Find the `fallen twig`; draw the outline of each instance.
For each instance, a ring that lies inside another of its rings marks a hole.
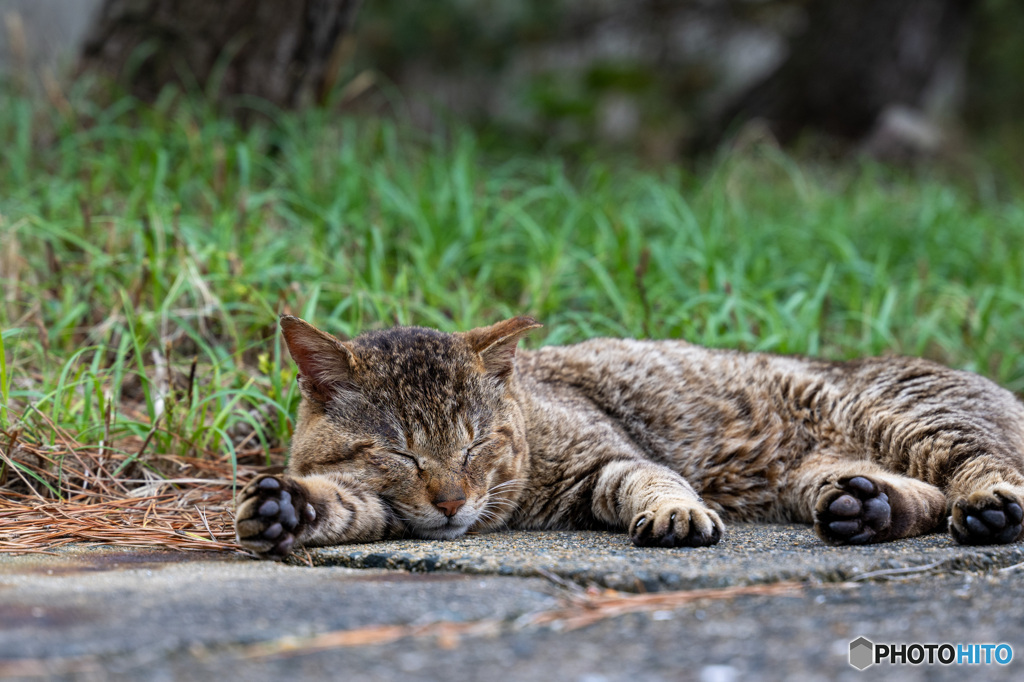
[[[515,622],[518,627],[547,625],[556,627],[561,630],[572,630],[589,625],[604,619],[631,613],[636,613],[671,610],[699,600],[731,599],[740,596],[775,596],[796,594],[802,590],[800,583],[776,583],[772,584],[691,590],[658,592],[643,594],[627,594],[609,590],[602,593],[588,590],[586,598],[581,600],[575,597],[564,608],[533,613],[522,617]]]
[[[930,564],[891,569],[883,569],[869,572],[851,578],[852,581],[858,581],[894,575],[903,575],[921,573],[927,572],[939,566],[945,560],[940,560]]]
[[[743,596],[776,596],[797,594],[803,589],[799,583],[777,583],[775,584],[641,594],[623,594],[610,589],[601,594],[588,590],[586,600],[574,599],[564,608],[535,612],[522,617],[510,625],[514,628],[556,627],[561,630],[570,630],[589,625],[604,619],[632,613],[675,609],[695,601],[725,599]],[[495,619],[482,619],[468,622],[443,621],[420,625],[373,625],[354,629],[333,631],[307,637],[291,636],[245,646],[240,653],[241,658],[277,658],[297,656],[337,648],[382,645],[408,638],[434,638],[442,648],[454,648],[463,636],[494,636],[511,624]]]

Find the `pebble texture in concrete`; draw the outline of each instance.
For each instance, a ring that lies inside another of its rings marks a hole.
[[[415,571],[456,571],[474,574],[536,576],[543,570],[582,584],[590,583],[625,591],[649,591],[731,586],[792,580],[845,581],[876,571],[929,565],[945,571],[996,568],[1024,562],[1024,545],[961,548],[946,533],[876,545],[841,547],[826,547],[807,526],[791,525],[736,524],[729,527],[724,541],[710,548],[634,548],[624,534],[597,532],[509,532],[471,536],[449,541],[408,540],[312,549],[309,557],[317,565],[363,568],[388,568]]]

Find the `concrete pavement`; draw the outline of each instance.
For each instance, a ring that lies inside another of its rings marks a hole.
[[[962,548],[941,534],[874,547],[829,548],[817,541],[805,526],[733,526],[723,543],[714,548],[667,550],[632,548],[623,535],[599,533],[504,533],[445,542],[415,541],[317,549],[287,565],[254,561],[235,555],[74,548],[57,556],[0,557],[0,677],[35,679],[192,679],[525,680],[698,680],[716,682],[745,679],[1020,679],[1024,645],[1024,571],[1013,566],[1024,561],[1022,547]],[[874,666],[862,674],[847,664],[848,642],[860,635],[877,642],[1005,642],[1014,647],[1015,659],[1007,666]],[[639,608],[627,596],[625,608],[607,610],[608,592],[591,588],[592,601],[576,584],[663,592],[664,606]],[[753,593],[675,599],[684,589],[753,585]],[[758,595],[757,590],[780,581],[798,583],[780,592]],[[588,613],[593,623],[579,628],[568,614]]]

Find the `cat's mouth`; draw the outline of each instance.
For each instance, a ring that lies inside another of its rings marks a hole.
[[[443,522],[431,525],[415,524],[410,524],[410,529],[414,535],[425,539],[440,540],[447,540],[454,539],[463,535],[472,524],[475,519],[471,519],[467,514],[466,518],[450,517],[445,519]]]

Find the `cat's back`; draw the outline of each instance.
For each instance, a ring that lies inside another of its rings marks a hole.
[[[636,405],[650,410],[664,409],[673,404],[708,401],[761,391],[775,393],[779,387],[779,378],[784,376],[790,381],[818,382],[827,363],[799,358],[707,348],[679,340],[645,340],[598,338],[567,346],[552,346],[521,353],[516,365],[522,379],[540,392],[557,391],[569,387],[606,407]]]
[[[592,339],[578,344],[523,352],[516,366],[524,390],[542,405],[554,401],[592,411],[600,418],[615,421],[651,457],[699,479],[715,466],[765,468],[771,457],[798,458],[822,442],[853,452],[872,444],[861,441],[875,433],[877,425],[901,420],[958,419],[969,411],[972,419],[984,418],[995,428],[1024,443],[1024,408],[1014,395],[975,373],[955,370],[918,358],[888,356],[844,362],[707,348],[677,340]]]
[[[516,366],[523,390],[542,404],[554,401],[596,410],[602,417],[617,421],[652,457],[678,462],[681,450],[720,450],[719,443],[732,437],[748,440],[767,433],[782,437],[783,422],[802,424],[804,407],[793,397],[824,390],[822,376],[828,364],[799,358],[707,348],[676,340],[655,341],[599,338],[569,346],[549,347],[523,353]]]

